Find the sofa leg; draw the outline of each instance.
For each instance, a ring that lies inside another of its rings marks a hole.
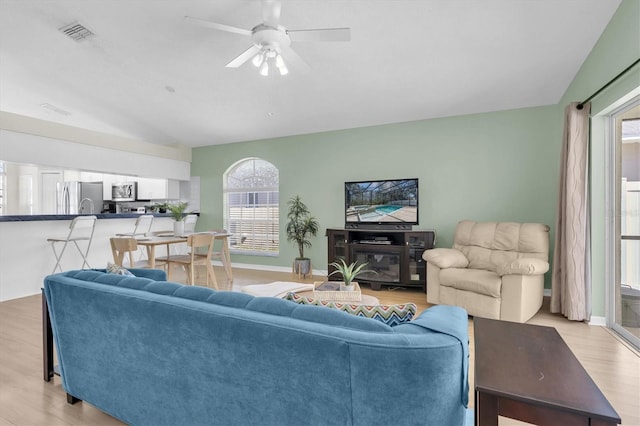
[[[68,393],[67,394],[67,402],[72,405],[80,401],[82,401],[81,400],[72,395]]]

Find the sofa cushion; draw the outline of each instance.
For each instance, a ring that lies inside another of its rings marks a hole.
[[[440,277],[441,285],[447,287],[451,287],[456,289],[468,291],[497,298],[501,296],[501,278],[496,272],[478,269],[449,268],[440,271]]]
[[[519,258],[535,258],[547,261],[549,246],[549,229],[547,225],[537,223],[487,222],[461,221],[457,226],[455,231],[453,248],[462,252],[469,260],[468,268],[483,269],[496,272],[498,267],[503,264]]]
[[[285,296],[285,300],[292,301],[296,303],[308,305],[322,306],[340,310],[356,316],[374,319],[390,326],[399,325],[411,321],[415,314],[417,309],[416,305],[412,303],[392,305],[360,305],[329,301],[324,301],[306,297],[290,292]]]

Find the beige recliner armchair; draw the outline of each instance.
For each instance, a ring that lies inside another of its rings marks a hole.
[[[542,305],[544,281],[544,274],[549,270],[549,227],[543,224],[531,223],[461,221],[457,225],[454,237],[453,248],[438,248],[424,251],[423,258],[427,263],[427,299],[428,303],[453,305],[465,308],[469,315],[524,323],[535,315]]]

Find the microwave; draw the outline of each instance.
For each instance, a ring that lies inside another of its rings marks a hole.
[[[118,183],[112,184],[112,201],[135,201],[137,197],[137,182],[128,182],[126,183]]]

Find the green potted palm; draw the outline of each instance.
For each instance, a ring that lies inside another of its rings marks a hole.
[[[298,247],[298,256],[294,261],[293,267],[294,273],[305,276],[311,272],[311,263],[310,259],[306,257],[304,252],[305,248],[311,248],[312,244],[308,237],[316,236],[319,229],[319,224],[315,217],[311,216],[309,209],[302,201],[298,194],[287,201],[288,207],[286,231],[287,235],[287,241],[295,243]]]
[[[330,264],[335,270],[328,275],[330,276],[336,274],[342,275],[343,281],[340,288],[343,291],[355,291],[355,283],[353,280],[362,274],[368,273],[372,273],[376,274],[376,271],[372,270],[366,270],[362,269],[368,264],[364,263],[359,265],[355,262],[347,265],[344,259],[340,258],[338,262],[333,262]]]
[[[184,202],[180,202],[173,204],[167,204],[166,207],[169,212],[174,220],[174,235],[180,235],[184,234],[184,214],[186,210],[188,203]]]

